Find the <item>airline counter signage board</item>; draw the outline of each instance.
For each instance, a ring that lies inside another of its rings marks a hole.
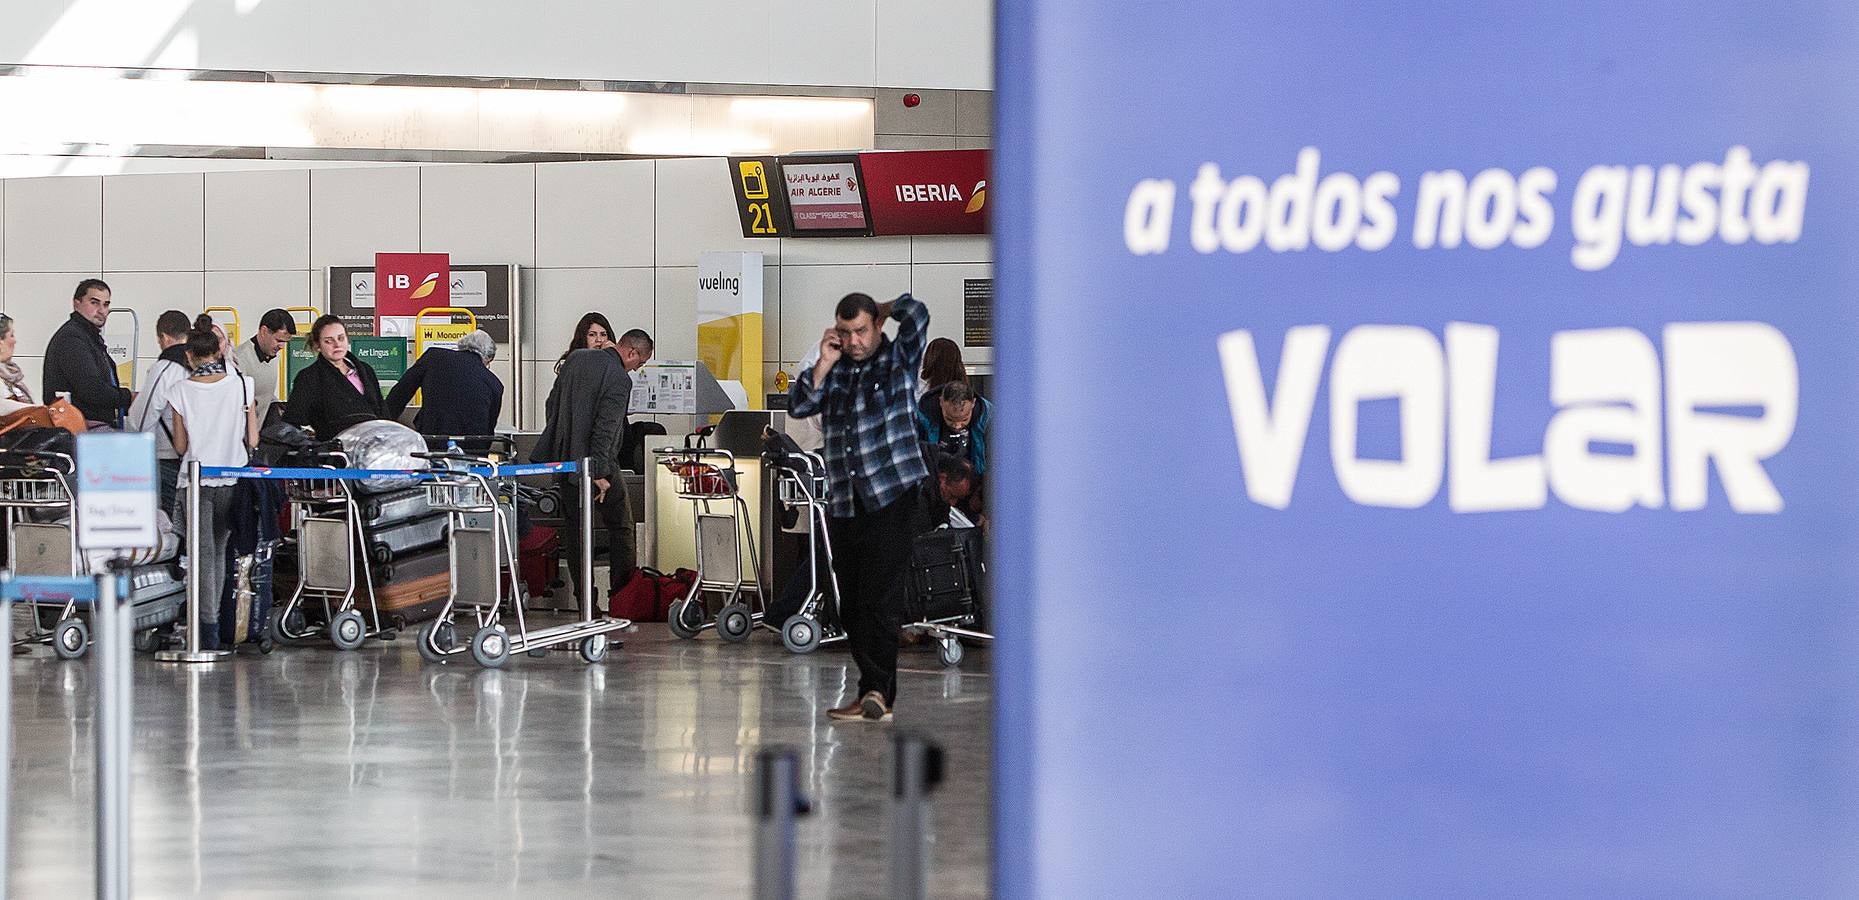
[[[368,364],[375,372],[384,396],[403,376],[409,366],[409,339],[401,337],[387,337],[355,334],[350,332],[350,355]],[[318,354],[308,343],[307,336],[299,335],[289,339],[285,383],[293,383],[299,373],[316,361]]]
[[[773,156],[731,157],[727,159],[743,237],[780,237],[793,235],[787,203],[787,194],[781,181],[779,159]]]
[[[1359,4],[1068,4],[999,0],[994,170],[997,377],[989,466],[996,629],[996,895],[1022,897],[1859,896],[1859,411],[1858,105],[1859,13],[1849,1],[1684,8],[1641,2],[1470,7],[1412,4],[1364,14]],[[1107,370],[1119,395],[1139,397],[1145,440],[1104,440]],[[1051,447],[1087,479],[1052,478]]]
[[[481,328],[491,335],[496,344],[510,343],[510,311],[517,292],[518,267],[510,264],[455,264],[450,266],[448,289],[451,301],[446,304],[425,304],[421,307],[447,305],[471,310]],[[376,280],[374,268],[367,266],[338,266],[327,269],[327,309],[342,320],[351,335],[375,333]],[[455,320],[462,323],[464,317],[456,315]]]
[[[871,232],[875,235],[981,234],[988,232],[987,196],[988,152],[984,150],[939,150],[931,151],[884,151],[861,153],[860,166],[866,185],[865,195],[871,211]]]
[[[862,177],[859,171],[858,156],[854,155],[785,157],[781,165],[793,230],[798,236],[862,236],[869,233],[869,220]]]
[[[442,253],[376,253],[375,258],[375,335],[412,337],[415,317],[421,308],[450,307],[450,255]]]

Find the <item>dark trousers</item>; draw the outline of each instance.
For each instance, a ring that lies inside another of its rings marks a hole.
[[[608,533],[608,558],[610,569],[610,583],[617,584],[623,574],[630,571],[636,564],[634,521],[624,481],[616,471],[611,478],[604,500],[595,499],[592,511],[592,524],[595,529],[605,528]],[[573,584],[580,595],[580,542],[583,538],[580,532],[578,476],[565,476],[561,481],[564,517],[564,549]]]
[[[172,512],[175,508],[178,478],[181,471],[181,460],[158,459],[158,495],[161,509]]]
[[[877,511],[860,510],[849,518],[828,518],[836,573],[841,594],[839,613],[855,663],[860,671],[859,696],[874,690],[882,693],[888,706],[895,703],[898,636],[905,593],[908,563],[918,520],[918,504],[913,490]]]

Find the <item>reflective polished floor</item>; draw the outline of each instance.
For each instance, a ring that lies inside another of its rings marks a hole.
[[[892,728],[910,729],[944,745],[950,775],[934,797],[931,897],[974,897],[988,894],[991,682],[986,651],[971,649],[960,670],[943,670],[930,649],[905,648],[895,724],[831,724],[820,714],[857,684],[848,654],[830,649],[803,658],[790,655],[765,631],[748,646],[724,645],[711,633],[683,642],[648,623],[602,664],[588,666],[572,653],[513,659],[499,672],[466,663],[422,664],[409,640],[347,653],[316,645],[193,667],[135,658],[134,881],[136,896],[472,896],[741,897],[750,891],[752,766],[758,747],[782,743],[798,749],[805,791],[816,803],[797,831],[800,897],[874,897],[886,891]],[[13,660],[15,713],[9,875],[13,897],[68,897],[92,891],[92,663],[59,661],[42,648]]]

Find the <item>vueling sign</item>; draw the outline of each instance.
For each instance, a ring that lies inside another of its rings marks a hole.
[[[1636,328],[1599,328],[1556,332],[1550,339],[1550,398],[1556,409],[1545,424],[1541,454],[1491,459],[1499,332],[1494,326],[1457,322],[1446,325],[1443,345],[1428,329],[1405,325],[1364,325],[1348,330],[1330,355],[1331,329],[1323,325],[1296,326],[1286,333],[1272,395],[1268,399],[1252,332],[1241,330],[1221,335],[1218,346],[1247,494],[1253,502],[1276,509],[1289,507],[1325,362],[1328,356],[1330,461],[1341,493],[1365,507],[1418,508],[1431,503],[1445,483],[1448,506],[1455,512],[1543,509],[1550,493],[1572,508],[1619,514],[1636,507],[1699,510],[1707,503],[1710,470],[1714,467],[1731,508],[1738,513],[1779,513],[1785,503],[1763,464],[1787,446],[1795,429],[1799,395],[1798,370],[1791,344],[1781,330],[1761,322],[1674,322],[1663,327],[1662,349]],[[1361,402],[1398,400],[1400,459],[1362,459],[1358,451],[1358,412]],[[1596,452],[1597,444],[1630,452]]]

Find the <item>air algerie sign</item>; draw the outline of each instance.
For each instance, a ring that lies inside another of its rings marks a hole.
[[[987,196],[988,152],[984,150],[863,152],[859,161],[865,180],[873,235],[977,234],[988,233]]]

